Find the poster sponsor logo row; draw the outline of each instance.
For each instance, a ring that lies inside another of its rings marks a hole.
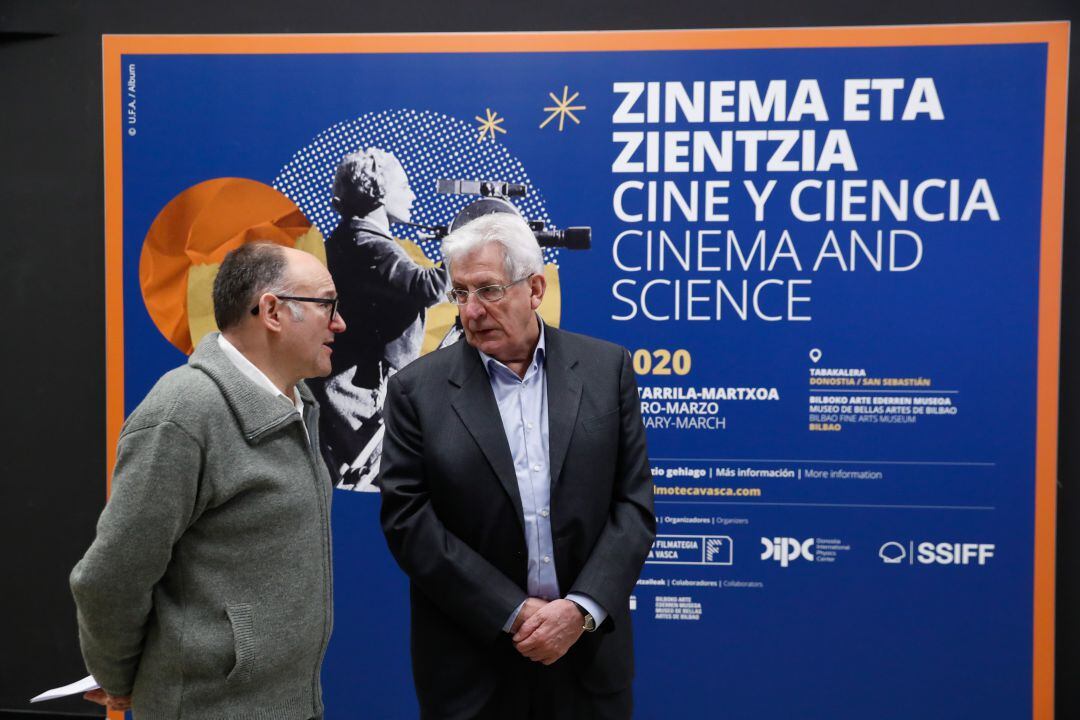
[[[884,564],[986,566],[994,558],[996,544],[959,541],[938,541],[890,540],[883,543],[876,554]],[[668,534],[657,536],[645,564],[661,565],[731,566],[734,562],[734,539],[726,535],[681,535]],[[851,545],[837,538],[808,538],[776,536],[760,538],[760,559],[777,563],[783,569],[795,563],[831,563],[852,549]]]

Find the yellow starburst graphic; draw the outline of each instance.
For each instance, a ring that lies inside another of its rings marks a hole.
[[[568,86],[564,86],[561,99],[551,92],[548,93],[555,105],[543,108],[550,114],[539,127],[543,128],[554,119],[558,117],[559,121],[558,126],[560,133],[563,129],[565,120],[568,116],[575,124],[580,124],[579,119],[574,115],[574,111],[578,111],[586,109],[586,105],[570,105],[581,94],[576,91],[573,95],[569,95]]]
[[[477,140],[479,142],[484,140],[485,135],[490,135],[490,141],[495,142],[495,132],[506,133],[506,130],[499,125],[504,122],[505,118],[499,117],[497,113],[492,111],[490,108],[485,108],[486,119],[479,116],[474,116],[476,120],[480,123],[478,127],[479,133]]]

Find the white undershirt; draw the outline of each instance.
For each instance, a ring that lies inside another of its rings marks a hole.
[[[266,390],[275,396],[279,396],[291,403],[303,419],[303,403],[297,389],[293,387],[293,398],[289,398],[255,365],[247,358],[233,345],[229,342],[222,333],[217,338],[219,346],[226,356],[237,368],[243,375],[252,381],[258,386]]]

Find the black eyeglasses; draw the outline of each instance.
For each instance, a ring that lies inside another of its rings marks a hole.
[[[499,301],[505,297],[507,288],[529,279],[532,275],[529,275],[518,279],[510,283],[502,285],[491,285],[478,288],[472,291],[459,288],[450,289],[446,292],[447,296],[451,302],[457,305],[466,305],[470,295],[475,294],[481,301],[486,303]]]
[[[330,307],[328,324],[332,324],[337,312],[339,301],[339,297],[329,298],[318,298],[282,295],[275,295],[279,300],[283,300],[314,303]],[[250,310],[252,315],[258,315],[259,311],[259,305],[257,305]]]

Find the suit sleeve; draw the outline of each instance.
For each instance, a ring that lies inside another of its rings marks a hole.
[[[615,484],[607,521],[589,557],[569,592],[587,595],[601,605],[611,617],[627,604],[655,536],[655,517],[653,507],[653,485],[647,454],[645,431],[641,418],[637,387],[628,353],[623,349],[620,371],[619,396],[620,415],[618,451]]]
[[[164,574],[172,556],[173,547],[192,520],[201,470],[201,450],[192,438],[172,422],[130,431],[120,439],[110,498],[98,521],[96,538],[69,578],[76,605],[80,643],[87,669],[107,692],[114,695],[130,695],[143,649],[147,622],[152,610],[154,587]]]
[[[399,376],[394,376],[389,383],[384,411],[385,429],[379,483],[382,492],[381,524],[390,549],[398,563],[415,585],[434,603],[477,636],[493,640],[500,634],[508,617],[528,597],[521,588],[444,526],[433,508],[426,480],[422,449],[424,429],[420,425],[413,402]]]
[[[447,272],[442,265],[424,269],[415,262],[392,240],[383,239],[373,247],[373,263],[375,268],[391,287],[412,298],[423,301],[428,306],[444,299],[443,295],[449,284]]]

